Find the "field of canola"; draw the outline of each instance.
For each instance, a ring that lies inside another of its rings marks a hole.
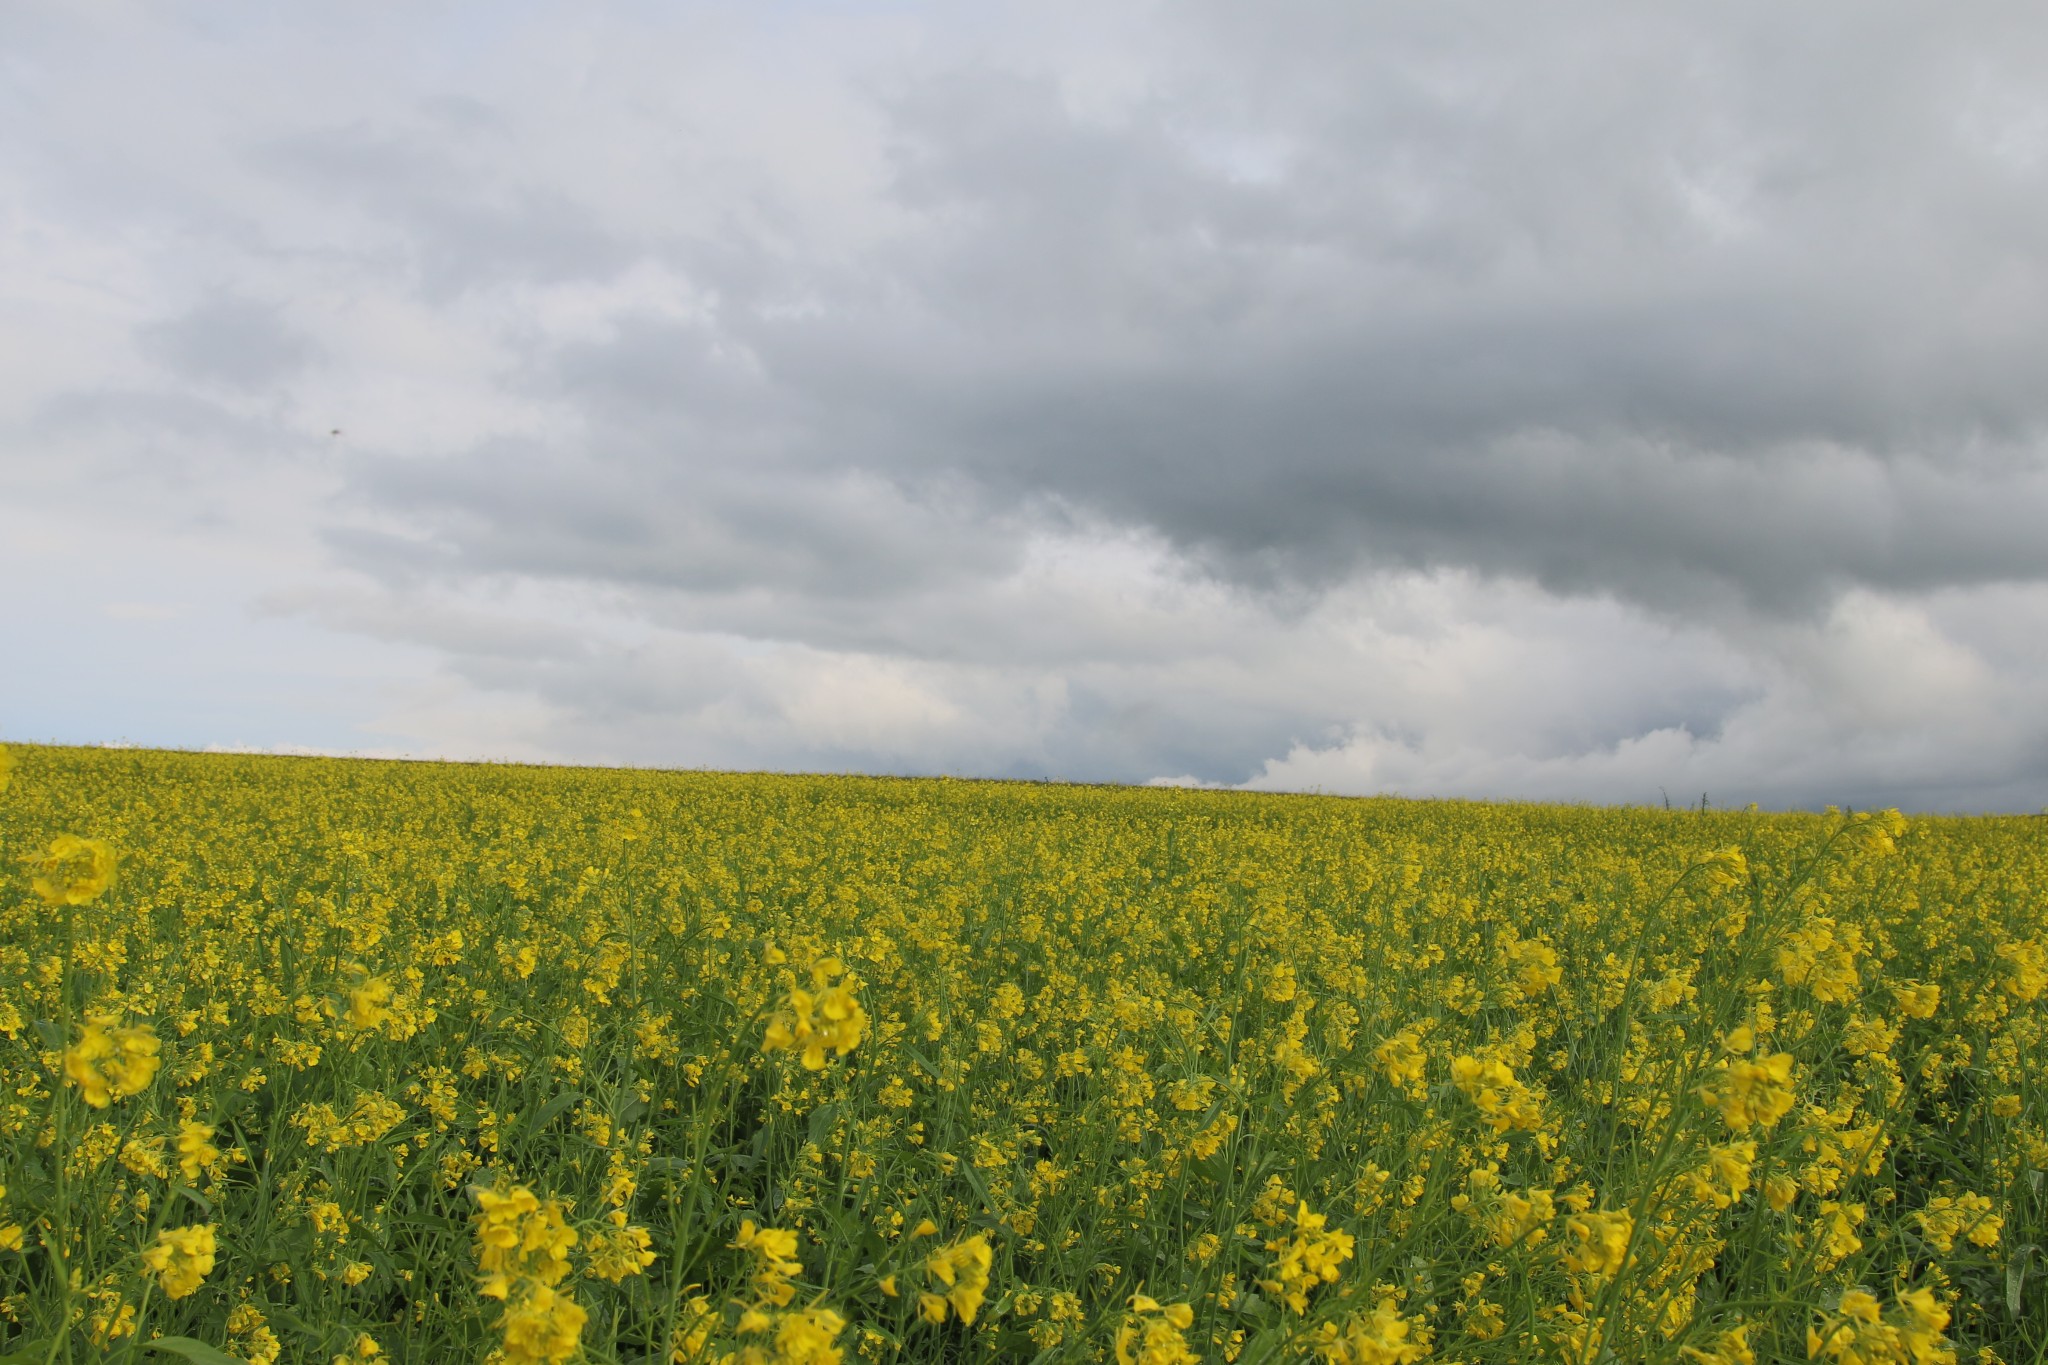
[[[1476,1362],[2037,1361],[2048,1351],[2048,832],[2043,822],[1431,803],[1011,784],[432,765],[14,746],[0,769],[0,1360],[799,1362],[875,1360]]]

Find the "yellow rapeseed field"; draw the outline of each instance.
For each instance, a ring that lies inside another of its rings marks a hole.
[[[0,765],[0,1360],[737,1362],[1009,1360],[1432,1362],[2037,1362],[2048,1349],[2047,830],[2040,819],[1598,809],[975,783],[382,763],[15,746]]]

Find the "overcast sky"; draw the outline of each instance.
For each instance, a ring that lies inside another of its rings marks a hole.
[[[731,768],[985,775],[1594,801],[2035,810],[2048,802],[2048,7],[2008,4],[1086,2],[305,5],[14,0],[0,26],[0,738]]]

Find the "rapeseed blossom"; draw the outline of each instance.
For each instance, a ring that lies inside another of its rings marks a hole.
[[[369,974],[357,965],[353,970],[355,978],[346,989],[342,1016],[348,1028],[357,1032],[365,1032],[379,1028],[390,1022],[394,1016],[390,1006],[393,996],[393,987],[381,977]]]
[[[122,1015],[113,1011],[88,1011],[79,1040],[66,1049],[62,1058],[65,1074],[92,1108],[106,1108],[113,1100],[138,1094],[149,1087],[158,1070],[161,1044],[151,1025],[122,1026]]]
[[[1115,1342],[1115,1357],[1119,1365],[1197,1365],[1201,1358],[1188,1347],[1184,1334],[1194,1322],[1193,1308],[1187,1303],[1163,1304],[1147,1296],[1137,1295],[1130,1300],[1131,1315],[1118,1329]]]
[[[1952,1251],[1957,1237],[1962,1236],[1973,1246],[1986,1249],[1997,1245],[2003,1224],[2003,1218],[1995,1213],[1992,1200],[1978,1194],[1966,1192],[1957,1196],[1939,1196],[1931,1200],[1916,1215],[1922,1233],[1936,1250],[1945,1253]]]
[[[1370,1313],[1349,1315],[1342,1323],[1324,1322],[1310,1343],[1317,1358],[1329,1365],[1409,1365],[1431,1354],[1429,1328],[1403,1316],[1398,1310],[1393,1296],[1383,1296]]]
[[[1562,981],[1562,972],[1557,953],[1549,944],[1533,939],[1517,940],[1504,951],[1516,990],[1525,998],[1535,998]]]
[[[67,835],[56,837],[43,853],[27,855],[23,860],[30,866],[32,890],[50,905],[79,906],[95,899],[114,884],[116,860],[112,847],[103,840]]]
[[[276,1365],[282,1351],[282,1344],[262,1311],[253,1304],[245,1301],[236,1305],[229,1314],[225,1325],[237,1354],[249,1365]]]
[[[1355,1238],[1344,1230],[1326,1228],[1327,1216],[1312,1212],[1304,1200],[1294,1213],[1292,1234],[1266,1242],[1266,1250],[1275,1253],[1268,1278],[1261,1279],[1259,1285],[1297,1315],[1306,1313],[1308,1294],[1323,1284],[1334,1284],[1340,1277],[1342,1264],[1354,1255]]]
[[[1533,1130],[1541,1127],[1543,1118],[1540,1096],[1521,1083],[1506,1064],[1496,1059],[1481,1059],[1470,1055],[1454,1058],[1451,1065],[1452,1080],[1456,1087],[1471,1098],[1485,1124],[1497,1133],[1517,1129]]]
[[[473,1189],[480,1211],[472,1217],[481,1279],[478,1292],[505,1304],[496,1324],[501,1333],[503,1358],[518,1365],[569,1360],[576,1352],[588,1312],[571,1295],[557,1288],[570,1271],[569,1253],[579,1240],[576,1231],[566,1225],[559,1200],[541,1200],[531,1189],[519,1185],[507,1190]]]
[[[2041,997],[2044,991],[2048,991],[2048,943],[2030,940],[2003,944],[1997,948],[1996,953],[2006,971],[2002,984],[2005,990],[2021,1002],[2031,1002]]]
[[[1605,1211],[1577,1214],[1567,1217],[1563,1226],[1562,1260],[1569,1270],[1598,1278],[1612,1276],[1622,1268],[1627,1255],[1634,1224],[1633,1216],[1626,1211]]]
[[[537,1280],[525,1280],[509,1293],[499,1324],[502,1335],[502,1358],[511,1365],[529,1365],[566,1361],[575,1356],[589,1314],[573,1297]]]
[[[181,1123],[177,1145],[180,1173],[186,1181],[197,1181],[202,1174],[217,1167],[222,1159],[222,1152],[213,1143],[214,1129],[209,1125],[188,1120]]]
[[[521,1185],[505,1192],[482,1188],[472,1191],[480,1209],[473,1219],[479,1267],[483,1277],[483,1293],[490,1297],[505,1298],[515,1280],[529,1278],[549,1286],[559,1283],[570,1271],[569,1253],[579,1240],[577,1232],[566,1225],[559,1200],[542,1201],[533,1191]]]
[[[764,1342],[749,1343],[729,1358],[732,1365],[841,1365],[845,1354],[836,1342],[847,1326],[846,1318],[830,1309],[819,1306],[773,1313],[753,1308],[741,1316],[737,1329],[742,1335],[766,1337]]]
[[[1741,1198],[1749,1187],[1751,1171],[1756,1159],[1757,1147],[1755,1141],[1742,1141],[1713,1148],[1702,1167],[1693,1173],[1692,1184],[1698,1196],[1718,1209],[1725,1209]]]
[[[1716,1064],[1714,1079],[1697,1093],[1708,1106],[1718,1111],[1729,1128],[1737,1132],[1746,1132],[1753,1127],[1770,1128],[1791,1109],[1795,1099],[1790,1084],[1795,1063],[1790,1053],[1780,1052],[1752,1060],[1740,1057],[1724,1058]],[[1737,1029],[1724,1043],[1728,1051],[1740,1053],[1752,1046],[1750,1029]]]
[[[834,984],[846,971],[839,959],[825,956],[811,966],[812,990],[793,989],[784,1000],[785,1007],[772,1018],[762,1045],[762,1051],[796,1050],[805,1069],[815,1071],[824,1067],[828,1050],[842,1058],[859,1045],[867,1016],[857,998],[843,984]]]
[[[1821,1315],[1821,1323],[1807,1329],[1807,1356],[1847,1365],[1948,1365],[1956,1356],[1942,1334],[1952,1317],[1927,1288],[1897,1293],[1897,1315],[1886,1315],[1878,1298],[1858,1287],[1843,1291],[1834,1310]]]
[[[1388,1080],[1396,1086],[1407,1088],[1419,1095],[1427,1063],[1427,1055],[1415,1030],[1411,1027],[1403,1029],[1381,1043],[1375,1050],[1374,1059],[1385,1071]]]
[[[751,1282],[761,1302],[777,1307],[787,1306],[794,1295],[794,1287],[790,1282],[802,1273],[801,1263],[796,1257],[797,1239],[795,1231],[757,1227],[751,1219],[746,1219],[730,1247],[749,1253],[753,1262]]]
[[[622,1214],[617,1214],[613,1225],[590,1234],[587,1252],[591,1275],[615,1283],[628,1277],[641,1274],[659,1258],[652,1248],[651,1234],[647,1228],[627,1225]]]
[[[949,1306],[963,1323],[972,1325],[988,1288],[992,1261],[992,1250],[986,1235],[977,1235],[950,1245],[932,1254],[925,1262],[926,1272],[945,1287],[943,1293],[920,1293],[920,1307],[927,1321],[943,1323]]]
[[[162,1229],[157,1233],[156,1241],[142,1252],[143,1263],[157,1278],[166,1296],[174,1301],[194,1294],[214,1267],[217,1248],[214,1226],[209,1224]]]

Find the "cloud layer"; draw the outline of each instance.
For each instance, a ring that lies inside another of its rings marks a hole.
[[[2048,795],[2048,101],[2038,91],[2048,20],[2030,6],[1983,5],[1966,22],[1849,5],[1648,13],[1610,4],[1396,11],[1286,0],[1268,7],[1119,5],[651,7],[640,13],[445,5],[285,14],[254,6],[25,7],[0,18],[0,280],[0,496],[17,512],[0,534],[10,612],[44,631],[92,621],[93,686],[39,669],[1,723],[17,734],[735,767],[955,772],[1459,795],[2033,809]]]

